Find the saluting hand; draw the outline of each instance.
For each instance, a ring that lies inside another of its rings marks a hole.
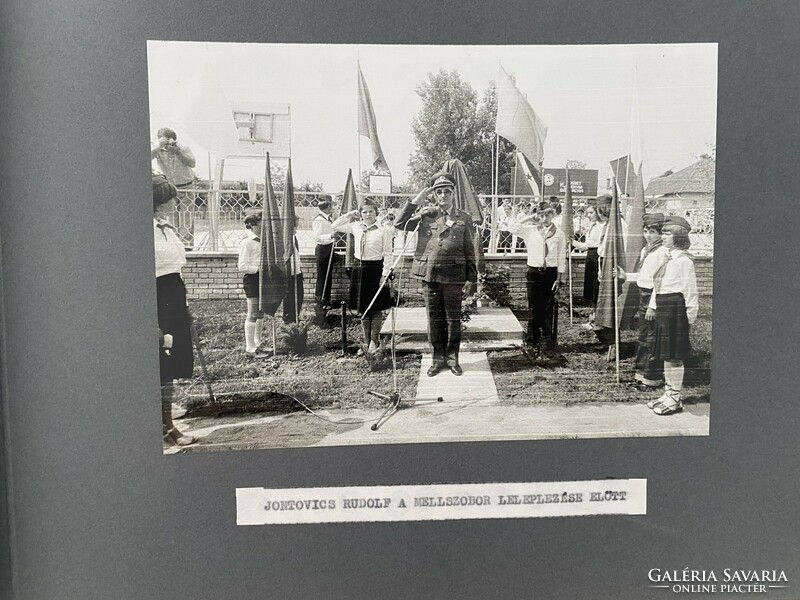
[[[433,187],[424,187],[419,193],[412,201],[412,205],[418,205],[422,202],[426,200],[429,194],[433,191]]]

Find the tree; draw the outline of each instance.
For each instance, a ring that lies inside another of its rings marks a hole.
[[[455,158],[461,160],[477,193],[491,193],[492,172],[494,168],[492,159],[495,140],[494,130],[497,111],[496,85],[491,81],[480,99],[476,90],[467,82],[463,81],[457,71],[448,72],[441,70],[437,73],[429,73],[428,78],[419,85],[416,90],[422,101],[422,108],[412,122],[412,129],[417,147],[410,160],[410,184],[417,189],[427,184],[427,178],[441,168],[445,161]],[[499,193],[510,193],[511,169],[513,165],[513,145],[500,138],[500,178]]]
[[[579,170],[586,169],[587,167],[586,163],[582,161],[575,159],[571,159],[566,162],[566,168],[573,170]]]
[[[295,185],[295,191],[318,192],[324,192],[323,184],[318,182],[312,182],[307,180],[299,185]]]

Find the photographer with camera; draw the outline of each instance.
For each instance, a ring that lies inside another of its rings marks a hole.
[[[157,134],[158,140],[151,150],[151,158],[156,159],[159,171],[166,177],[168,181],[178,188],[189,186],[195,181],[196,177],[193,168],[196,163],[194,155],[188,147],[178,143],[176,134],[172,129],[164,127],[158,130]]]

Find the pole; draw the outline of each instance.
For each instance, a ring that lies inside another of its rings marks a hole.
[[[273,357],[277,357],[276,329],[276,325],[275,316],[273,315],[271,319],[272,323],[272,329],[273,351]]]
[[[568,271],[569,297],[570,324],[573,325],[573,293],[572,270],[572,250],[571,241],[568,241],[567,250]]]

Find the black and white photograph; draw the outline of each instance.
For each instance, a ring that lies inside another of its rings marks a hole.
[[[717,44],[506,46],[261,44],[148,41],[148,65],[156,279],[164,453],[400,443],[708,435],[710,418],[717,90]]]

